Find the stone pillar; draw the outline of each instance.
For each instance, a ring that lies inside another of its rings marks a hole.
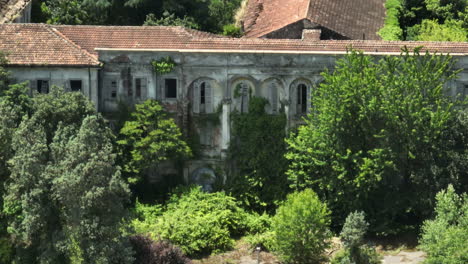
[[[291,122],[290,109],[290,102],[289,100],[285,100],[281,102],[284,106],[286,118],[287,118],[286,125],[285,130],[286,128],[286,134],[291,126]]]
[[[222,119],[221,123],[222,129],[222,134],[221,149],[224,154],[228,149],[231,135],[230,132],[231,128],[230,125],[231,103],[231,99],[225,99],[222,101],[223,105]]]

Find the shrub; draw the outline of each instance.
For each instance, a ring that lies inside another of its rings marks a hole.
[[[148,237],[138,235],[130,237],[130,242],[135,252],[135,264],[192,264],[191,260],[186,257],[180,249],[181,248],[176,247],[167,241],[161,241],[155,242]]]
[[[436,206],[435,211],[436,215],[435,219],[425,221],[422,227],[422,234],[420,240],[420,248],[429,254],[425,263],[432,264],[440,263],[449,264],[457,264],[468,263],[468,248],[467,244],[468,238],[468,198],[466,194],[460,195],[456,194],[453,186],[449,185],[447,189],[436,194]]]
[[[377,264],[381,263],[381,258],[374,248],[364,245],[363,244],[363,239],[369,225],[365,220],[365,216],[364,212],[356,212],[350,213],[346,219],[345,223],[341,232],[340,236],[344,244],[344,249],[337,253],[337,254],[332,261],[332,264],[346,264],[350,263],[363,264]]]
[[[272,219],[269,215],[265,213],[261,215],[255,213],[247,214],[246,219],[245,225],[247,230],[248,235],[245,237],[245,241],[253,248],[260,246],[264,250],[270,251],[274,249],[275,236],[271,229],[271,225]]]
[[[241,235],[245,233],[247,228],[245,224],[246,214],[237,204],[236,200],[222,192],[214,193],[204,193],[199,186],[196,187],[186,187],[177,189],[168,202],[162,215],[158,218],[158,208],[153,211],[147,209],[146,216],[143,220],[134,220],[134,226],[138,227],[136,231],[141,231],[150,233],[153,239],[162,238],[170,241],[181,248],[185,254],[191,255],[202,254],[208,254],[227,249],[233,246],[232,236]]]
[[[311,189],[307,189],[301,192],[297,192],[289,195],[283,205],[279,207],[272,223],[272,231],[275,232],[276,242],[275,248],[281,256],[283,260],[289,263],[299,263],[303,264],[320,262],[323,258],[323,253],[330,245],[331,232],[329,231],[330,219],[330,212],[325,204],[321,202],[316,194]]]
[[[245,237],[245,240],[252,248],[261,247],[262,250],[271,251],[275,250],[275,233],[271,231],[264,231],[266,232],[253,234]]]

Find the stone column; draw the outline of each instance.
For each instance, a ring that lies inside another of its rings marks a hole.
[[[223,103],[223,108],[221,124],[222,128],[222,136],[221,147],[222,153],[226,153],[227,149],[228,149],[231,135],[230,132],[231,128],[230,125],[231,104],[232,100],[230,99],[225,99],[221,102]]]
[[[287,118],[286,125],[285,130],[286,128],[286,134],[291,126],[291,122],[290,109],[290,101],[288,100],[284,100],[280,102],[284,105],[284,106],[286,118]]]

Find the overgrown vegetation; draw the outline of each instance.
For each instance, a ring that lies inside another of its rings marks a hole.
[[[432,264],[440,263],[457,264],[468,263],[468,249],[467,245],[468,237],[468,197],[466,193],[458,195],[452,185],[449,185],[447,189],[439,192],[436,197],[435,218],[424,222],[422,229],[422,234],[420,240],[420,248],[427,252],[428,257],[425,263]]]
[[[369,217],[372,231],[381,234],[390,234],[418,224],[430,214],[430,209],[436,192],[451,183],[460,188],[466,188],[467,170],[467,122],[459,107],[465,107],[466,103],[444,95],[444,85],[455,78],[457,73],[452,71],[453,59],[449,56],[421,54],[416,50],[414,56],[405,50],[400,56],[386,57],[378,61],[353,50],[345,57],[337,62],[334,72],[323,72],[324,81],[312,93],[312,104],[315,108],[308,116],[306,125],[299,128],[297,134],[288,138],[289,151],[286,156],[291,162],[288,173],[292,186],[297,189],[312,188],[329,204],[333,214],[335,228],[342,224],[346,215],[355,210],[364,210]]]
[[[138,233],[149,233],[153,239],[167,239],[182,249],[184,253],[192,256],[197,255],[223,251],[232,247],[234,242],[232,237],[241,235],[248,230],[245,224],[246,215],[245,211],[238,206],[236,200],[222,192],[212,193],[203,192],[200,187],[182,187],[175,191],[161,212],[158,206],[152,210],[152,207],[137,205],[137,211],[139,218],[133,221],[135,228]]]
[[[249,101],[249,113],[243,113],[235,112],[231,115],[232,125],[232,138],[229,150],[229,160],[233,162],[234,172],[229,178],[233,181],[229,184],[228,190],[244,204],[248,208],[261,212],[265,210],[273,213],[278,202],[283,200],[288,191],[287,179],[284,173],[287,168],[287,162],[284,156],[286,149],[286,145],[284,141],[285,136],[286,118],[285,114],[272,115],[265,113],[265,108],[268,102],[265,98],[253,97]]]
[[[276,214],[273,219],[272,230],[275,235],[275,248],[283,260],[287,263],[307,264],[312,263],[319,263],[325,259],[324,254],[325,250],[330,246],[330,241],[332,234],[329,229],[330,221],[330,212],[326,204],[321,202],[316,194],[311,189],[307,189],[301,192],[296,192],[289,195],[286,200],[278,209]]]
[[[120,132],[120,138],[117,142],[122,148],[122,155],[123,168],[128,176],[129,182],[135,183],[141,179],[148,168],[157,166],[160,163],[169,159],[173,159],[189,157],[191,153],[190,149],[186,143],[181,139],[182,135],[179,128],[172,119],[167,116],[162,107],[156,100],[149,99],[143,103],[135,105],[135,111],[131,115],[131,119],[125,123]]]
[[[448,0],[444,1],[434,0],[387,0],[386,4],[387,14],[384,27],[379,31],[379,35],[385,40],[409,40],[432,41],[468,41],[468,5],[466,0]]]
[[[13,108],[10,96],[2,96],[0,100],[1,117],[9,117],[13,122],[1,129],[9,129],[11,134],[0,134],[10,145],[5,147],[9,160],[4,171],[8,173],[3,196],[3,212],[6,217],[9,236],[15,248],[15,261],[19,263],[87,263],[132,262],[132,253],[121,231],[124,226],[122,221],[126,215],[124,207],[129,195],[128,188],[115,165],[115,157],[111,142],[113,138],[103,119],[95,112],[94,107],[82,93],[69,93],[53,86],[49,94],[37,94],[32,98],[28,98],[26,86],[18,85],[3,93],[12,95],[12,91],[24,91],[23,95],[16,97],[30,100]]]
[[[109,25],[142,25],[183,26],[218,33],[223,33],[223,26],[234,23],[234,15],[236,11],[240,6],[242,0],[231,0],[227,1],[223,0],[164,0],[160,1],[142,0],[126,0],[118,1],[102,0],[98,1],[86,0],[41,0],[33,2],[33,22],[45,22],[53,24],[69,24],[73,25],[86,24]]]
[[[340,234],[340,237],[344,245],[344,247],[333,259],[331,263],[334,264],[362,263],[363,264],[380,264],[381,260],[375,249],[364,244],[364,237],[368,228],[368,224],[365,219],[365,213],[356,211],[349,214],[347,218]]]

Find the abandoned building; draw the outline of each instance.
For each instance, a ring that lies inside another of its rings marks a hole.
[[[16,81],[29,81],[30,89],[42,93],[47,93],[51,85],[63,86],[68,91],[81,91],[93,101],[100,112],[107,113],[115,111],[119,102],[135,103],[151,98],[159,100],[174,117],[184,130],[188,119],[209,114],[218,116],[219,120],[216,124],[195,124],[202,149],[202,156],[185,164],[184,173],[186,181],[198,181],[200,174],[210,174],[215,178],[213,167],[223,162],[231,137],[230,115],[231,111],[247,112],[249,97],[260,96],[270,100],[266,110],[270,114],[284,113],[287,118],[287,127],[294,127],[310,109],[309,91],[321,80],[320,73],[326,68],[333,68],[336,60],[351,47],[375,56],[390,55],[399,55],[402,47],[406,46],[410,49],[421,45],[431,52],[451,53],[457,60],[456,68],[463,69],[456,81],[448,85],[447,92],[453,95],[468,95],[468,43],[428,42],[399,42],[340,40],[293,39],[229,38],[179,27],[75,26],[56,26],[40,24],[0,24],[0,50],[6,54],[9,61],[8,67]],[[169,74],[158,74],[153,70],[152,61],[169,57],[177,64]],[[172,174],[174,169],[168,166],[157,171]],[[306,28],[304,36],[308,36]]]

